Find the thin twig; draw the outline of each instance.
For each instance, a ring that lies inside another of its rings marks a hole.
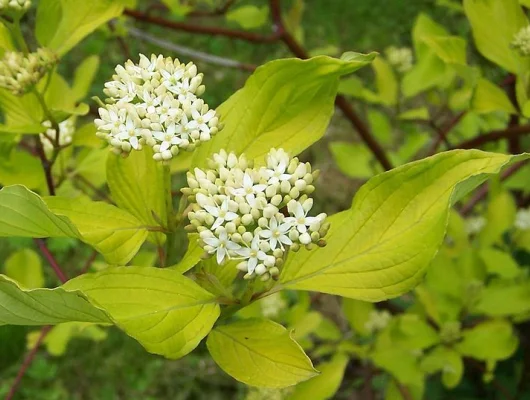
[[[79,275],[82,275],[86,273],[90,268],[92,264],[96,258],[98,254],[99,253],[95,250],[94,250],[87,260],[82,268],[79,273]]]
[[[129,31],[129,35],[158,46],[167,50],[169,50],[184,56],[187,56],[196,60],[200,60],[210,64],[231,68],[235,68],[252,72],[258,67],[255,65],[242,63],[235,60],[213,55],[192,49],[188,47],[182,46],[149,34],[139,29],[130,26]]]
[[[36,147],[36,151],[39,158],[41,162],[43,169],[48,190],[48,191],[51,196],[55,195],[55,186],[53,178],[52,169],[52,163],[47,158],[41,141],[39,136],[37,135],[35,138]]]
[[[455,148],[465,149],[476,148],[486,143],[503,139],[508,139],[517,137],[528,134],[530,133],[530,125],[523,125],[517,126],[509,127],[503,130],[498,130],[489,132],[489,133],[480,135],[472,139],[463,142],[455,146]]]
[[[125,40],[122,36],[116,33],[115,21],[113,20],[108,22],[109,29],[110,29],[113,34],[114,34],[119,45],[123,55],[125,59],[129,59],[131,58],[131,54],[129,46]]]
[[[44,256],[47,260],[54,271],[58,278],[62,283],[66,283],[68,281],[68,277],[66,275],[62,270],[57,262],[54,257],[49,250],[44,240],[45,239],[35,238],[33,240],[37,245]]]
[[[21,381],[36,355],[38,350],[40,346],[51,329],[51,326],[44,326],[41,330],[40,334],[34,346],[27,355],[17,374],[15,380],[11,386],[9,391],[5,399],[8,400],[12,400],[16,392]]]
[[[441,144],[445,142],[449,150],[453,146],[448,142],[447,137],[451,131],[461,120],[465,116],[466,112],[464,111],[458,114],[448,122],[446,126],[438,132],[438,138],[437,138],[428,152],[429,155],[432,155],[436,153]]]
[[[487,184],[483,184],[475,193],[469,201],[460,209],[460,213],[464,216],[468,215],[479,202],[486,198],[488,192],[488,188]],[[519,170],[527,164],[530,160],[524,160],[510,166],[505,170],[501,174],[501,181],[508,178]]]
[[[264,35],[251,32],[242,31],[229,29],[218,27],[204,26],[173,21],[168,20],[160,17],[151,16],[138,10],[125,9],[124,14],[137,20],[165,27],[170,29],[192,33],[213,36],[222,36],[234,39],[243,40],[256,43],[272,43],[278,40],[278,35],[276,34]]]
[[[403,385],[396,380],[395,383],[397,388],[404,400],[413,400],[413,398],[408,388]]]
[[[82,183],[93,191],[95,195],[99,196],[99,197],[107,202],[112,203],[112,199],[108,196],[108,194],[101,190],[93,184],[90,181],[80,174],[76,174],[75,177],[78,181]]]

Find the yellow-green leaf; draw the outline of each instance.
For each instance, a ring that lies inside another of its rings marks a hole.
[[[516,114],[517,112],[504,90],[482,77],[478,82],[471,100],[471,106],[473,110],[478,113],[488,113],[498,111],[502,111],[513,114]]]
[[[282,326],[269,320],[251,319],[246,319],[227,325],[218,326],[210,334],[207,340],[207,346],[215,362],[226,372],[237,380],[252,386],[278,388],[290,386],[306,380],[314,376],[318,373],[313,367],[311,361],[296,342],[291,337],[288,331]]]
[[[373,178],[360,189],[354,199],[351,209],[329,217],[331,228],[326,238],[327,246],[315,251],[302,250],[289,256],[280,277],[280,282],[285,288],[316,291],[369,301],[378,301],[403,294],[414,287],[422,278],[424,272],[441,245],[447,225],[449,207],[458,199],[484,181],[488,174],[498,173],[502,167],[518,157],[472,150],[457,150],[444,153],[402,166]]]
[[[202,145],[195,153],[192,163],[196,166],[204,166],[208,157],[221,149],[238,153],[245,152],[248,158],[263,162],[262,157],[273,147],[281,147],[293,154],[299,153],[321,137],[324,133],[334,110],[334,100],[337,92],[339,77],[351,73],[373,61],[375,53],[364,55],[356,53],[347,53],[340,59],[321,56],[307,60],[293,59],[284,59],[272,61],[258,68],[248,80],[243,88],[233,95],[218,108],[222,121],[225,125],[224,129],[210,141]]]
[[[41,261],[37,253],[30,249],[22,249],[10,255],[9,257],[5,262],[4,270],[7,276],[15,280],[26,288],[36,288],[44,286],[44,278],[42,268]]]

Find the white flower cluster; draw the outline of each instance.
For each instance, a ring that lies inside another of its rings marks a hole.
[[[407,47],[398,48],[391,45],[386,51],[386,56],[389,63],[396,68],[397,72],[404,73],[411,69],[413,65],[413,55],[411,49]]]
[[[50,154],[53,150],[56,144],[57,138],[57,130],[52,128],[52,124],[48,119],[41,124],[46,128],[45,132],[40,134],[40,139],[43,145],[46,154]],[[75,131],[75,121],[72,117],[59,123],[59,146],[66,146],[72,143],[74,131]]]
[[[471,217],[465,220],[465,229],[468,235],[475,235],[479,233],[484,228],[486,224],[486,220],[484,217],[480,216],[474,216],[476,217]]]
[[[57,61],[57,57],[52,51],[45,48],[39,48],[36,52],[25,54],[21,52],[16,52],[6,51],[0,61],[0,87],[8,90],[17,95],[22,95],[31,89],[52,67]]]
[[[523,28],[516,34],[515,34],[511,44],[511,47],[517,51],[521,56],[530,56],[530,25]]]
[[[200,97],[204,92],[206,87],[202,84],[203,74],[197,74],[197,68],[194,63],[183,64],[179,60],[152,55],[150,59],[141,54],[139,64],[135,64],[129,59],[124,66],[118,65],[112,81],[106,83],[104,91],[108,97],[106,106],[99,109],[100,119],[94,120],[98,128],[97,135],[109,142],[115,152],[127,154],[133,149],[141,151],[143,144],[154,148],[154,160],[161,161],[170,159],[182,149],[191,151],[202,143],[211,139],[220,129],[219,117]]]
[[[263,317],[270,319],[278,316],[282,310],[283,310],[287,307],[287,303],[282,296],[282,293],[278,292],[266,297],[260,300],[261,309]]]
[[[30,8],[31,4],[31,0],[0,0],[0,14],[13,12],[20,13],[24,13]]]
[[[375,333],[382,330],[387,326],[393,316],[386,310],[372,310],[369,315],[369,318],[364,325],[365,329],[370,333]]]
[[[530,230],[530,208],[526,209],[522,209],[517,212],[515,219],[515,226],[517,229],[524,230]]]
[[[266,167],[253,168],[244,155],[238,158],[234,153],[228,154],[224,151],[213,155],[209,171],[195,168],[194,173],[188,172],[187,178],[189,187],[181,190],[193,205],[188,217],[191,223],[187,230],[199,231],[201,244],[207,256],[215,255],[219,265],[230,259],[241,260],[237,266],[239,270],[246,272],[245,278],[250,279],[259,276],[265,281],[277,275],[288,250],[297,251],[302,245],[310,249],[314,243],[322,247],[326,244],[323,238],[327,233],[329,226],[323,213],[315,217],[307,215],[313,206],[313,200],[309,196],[314,190],[313,182],[318,175],[318,171],[311,172],[311,165],[290,157],[283,149],[271,149],[266,158]]]

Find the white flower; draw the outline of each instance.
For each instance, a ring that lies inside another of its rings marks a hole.
[[[216,230],[215,229],[226,221],[232,221],[239,216],[234,212],[229,211],[228,206],[228,199],[225,199],[219,207],[206,205],[203,206],[210,215],[211,215],[217,218],[211,228],[212,230]]]
[[[515,221],[515,225],[517,229],[524,230],[530,230],[530,208],[526,209],[523,209],[518,211],[516,215]]]
[[[177,128],[176,124],[172,124],[164,131],[159,131],[153,132],[153,137],[160,142],[160,152],[166,151],[172,146],[181,144],[182,140],[180,137],[176,136]]]
[[[513,48],[522,56],[530,56],[530,25],[520,29],[518,33],[514,35],[513,42],[512,40],[511,47]]]
[[[278,243],[283,250],[283,245],[292,245],[292,241],[287,235],[288,231],[292,228],[292,224],[287,222],[279,223],[277,217],[273,216],[270,220],[268,227],[270,229],[265,229],[260,232],[260,236],[264,238],[269,240],[270,246],[273,251],[276,247]]]
[[[258,235],[255,235],[249,247],[242,247],[235,252],[247,260],[247,265],[248,273],[252,274],[260,261],[264,262],[267,257],[266,253],[260,249],[260,239]]]
[[[320,221],[317,217],[308,217],[307,215],[309,210],[305,211],[301,203],[297,201],[292,210],[289,211],[295,216],[293,217],[289,217],[285,218],[285,222],[295,226],[300,233],[306,233],[309,226]]]
[[[258,193],[264,192],[267,186],[263,184],[257,184],[255,185],[253,180],[251,176],[248,172],[245,172],[243,177],[242,188],[233,189],[233,194],[237,196],[247,196],[247,201],[250,203],[254,201],[254,195]]]
[[[218,264],[222,264],[225,257],[229,257],[229,251],[236,251],[241,248],[238,244],[229,240],[227,232],[223,229],[220,233],[218,238],[216,237],[204,238],[203,241],[214,249],[210,253],[216,253],[216,259]]]
[[[134,150],[139,148],[139,139],[141,136],[141,129],[137,127],[135,121],[129,115],[126,119],[125,123],[120,125],[119,132],[116,136],[119,140],[124,141],[128,141]]]

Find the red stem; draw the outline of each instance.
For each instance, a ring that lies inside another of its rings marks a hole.
[[[502,139],[506,139],[515,138],[520,136],[525,135],[530,133],[530,125],[522,125],[520,126],[515,126],[509,127],[503,130],[499,130],[490,132],[486,134],[481,135],[469,140],[463,142],[455,146],[455,148],[465,149],[469,149],[478,147],[486,143]]]
[[[129,9],[125,9],[124,14],[137,20],[165,27],[174,30],[213,36],[223,36],[256,43],[272,43],[278,40],[278,34],[265,35],[248,32],[229,29],[218,27],[204,26],[173,21],[168,20],[160,17],[151,16],[145,13],[138,11]]]
[[[68,280],[68,278],[65,274],[61,269],[57,262],[49,250],[44,240],[42,239],[35,238],[34,241],[37,245],[44,256],[47,260],[54,271],[58,278],[62,283],[66,283]]]
[[[21,381],[36,355],[38,349],[47,335],[51,329],[51,326],[44,326],[41,330],[40,334],[34,347],[30,351],[27,355],[22,365],[19,370],[14,382],[13,383],[10,388],[10,390],[5,399],[6,400],[12,400],[16,392]]]

